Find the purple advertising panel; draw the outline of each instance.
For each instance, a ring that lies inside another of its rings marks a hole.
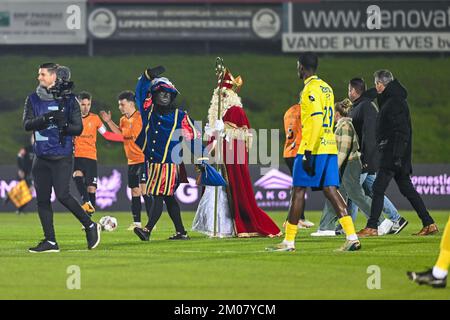
[[[254,187],[254,193],[258,206],[267,211],[274,211],[287,212],[289,205],[292,180],[287,167],[275,168],[269,168],[264,175],[261,175],[261,167],[256,165],[250,165],[250,171]],[[439,164],[427,165],[414,165],[414,172],[411,179],[416,189],[422,197],[428,209],[442,210],[450,209],[450,164]],[[131,192],[127,185],[127,168],[115,166],[99,166],[99,171],[97,197],[97,208],[99,212],[122,211],[130,211]],[[195,211],[201,197],[202,189],[196,185],[196,175],[193,166],[187,166],[189,184],[180,184],[176,192],[176,196],[183,211]],[[15,166],[0,166],[0,196],[5,199],[9,190],[17,184],[16,170]],[[401,195],[393,180],[386,193],[399,210],[413,210],[406,198]],[[307,196],[306,210],[322,210],[324,203],[324,198],[322,192],[314,192],[308,191]],[[67,211],[56,200],[54,192],[51,198],[55,212]],[[10,202],[0,206],[0,212],[14,212],[15,208]],[[36,211],[36,202],[34,198],[27,208],[29,212]],[[71,189],[73,195],[78,199],[79,195],[73,183]]]

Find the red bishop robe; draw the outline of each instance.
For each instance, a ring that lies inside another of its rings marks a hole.
[[[229,187],[231,191],[232,202],[230,206],[234,215],[234,220],[238,237],[263,236],[267,236],[272,237],[281,235],[280,229],[268,215],[261,209],[257,205],[249,172],[248,163],[248,152],[244,141],[230,138],[229,143],[226,138],[223,141],[223,151],[222,158],[225,164],[228,176],[229,183]],[[223,122],[234,127],[243,129],[247,128],[250,129],[250,124],[245,112],[241,107],[234,106],[228,109],[223,117]]]

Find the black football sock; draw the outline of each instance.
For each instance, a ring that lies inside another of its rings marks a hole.
[[[89,193],[89,198],[91,203],[94,208],[96,207],[96,193]]]
[[[140,223],[141,221],[141,210],[142,208],[140,195],[136,197],[132,196],[132,203],[131,208],[133,217],[133,221],[136,223]]]

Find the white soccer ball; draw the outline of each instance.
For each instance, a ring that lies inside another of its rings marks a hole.
[[[102,230],[110,232],[114,231],[117,228],[118,224],[117,219],[114,217],[109,216],[105,216],[100,219],[99,224],[102,226]]]

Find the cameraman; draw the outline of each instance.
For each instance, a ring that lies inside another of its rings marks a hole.
[[[68,210],[72,212],[85,228],[88,249],[93,249],[99,244],[101,227],[92,221],[79,204],[69,192],[69,185],[72,173],[73,136],[79,135],[83,130],[79,103],[68,87],[68,80],[61,73],[61,67],[54,63],[44,63],[39,68],[38,77],[39,85],[34,93],[28,96],[26,100],[23,118],[23,124],[26,131],[33,131],[35,139],[33,147],[36,156],[33,161],[32,174],[35,184],[39,217],[44,231],[45,238],[35,247],[28,250],[32,252],[60,252],[56,241],[53,223],[53,212],[50,200],[53,186],[57,198]]]

